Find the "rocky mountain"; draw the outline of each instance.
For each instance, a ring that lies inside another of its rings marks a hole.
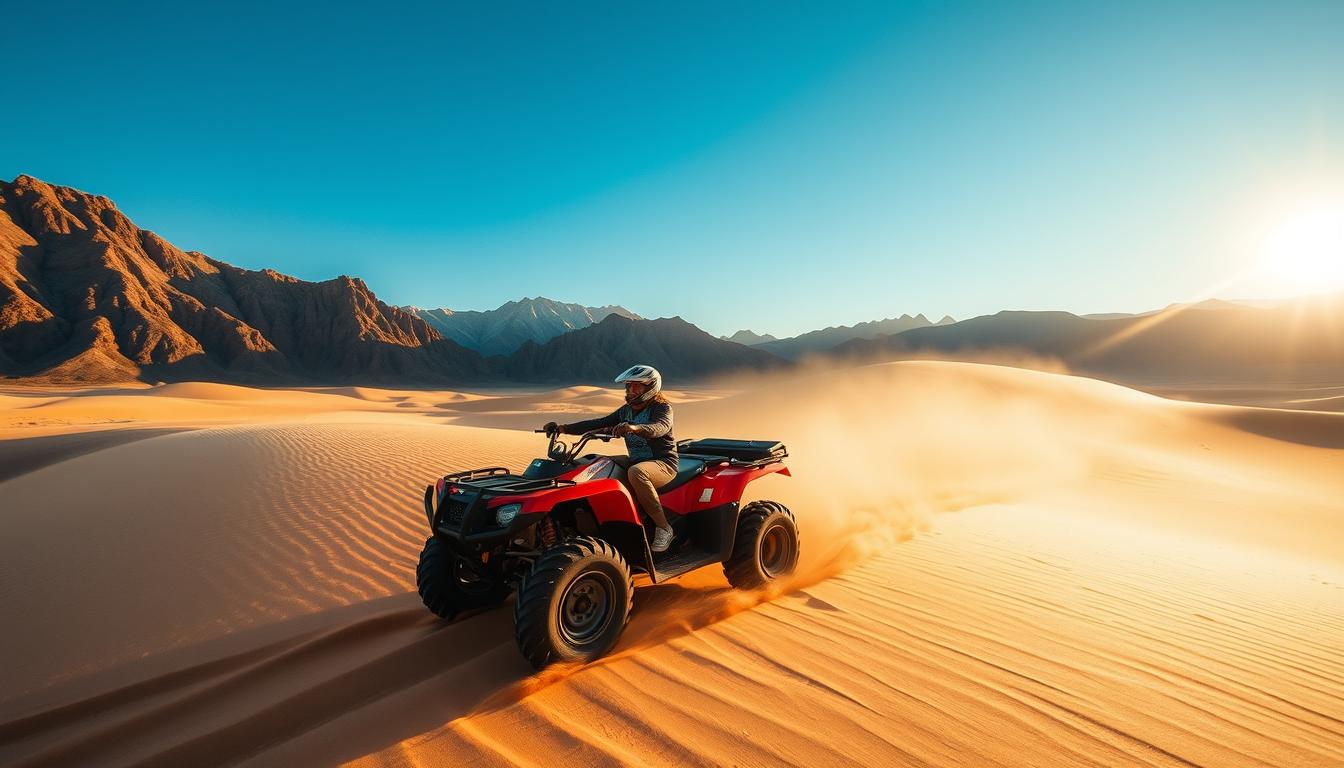
[[[51,383],[81,384],[133,380],[223,380],[254,384],[339,383],[455,385],[503,383],[510,377],[529,382],[608,382],[613,375],[638,360],[665,365],[678,381],[737,370],[759,370],[784,364],[774,356],[712,337],[680,319],[642,320],[620,307],[585,307],[537,298],[513,302],[490,312],[407,311],[382,303],[358,277],[309,282],[268,270],[244,270],[196,252],[183,251],[130,221],[109,199],[23,176],[0,184],[0,377]],[[448,326],[487,350],[522,344],[511,356],[486,357],[442,333],[423,317],[460,319]]]
[[[470,380],[489,375],[480,355],[446,339],[422,320],[380,302],[360,279],[348,277],[309,283],[268,270],[247,271],[194,252],[185,252],[131,222],[109,199],[22,176],[0,186],[0,374],[37,375],[52,381],[87,382],[132,379],[224,379],[254,381],[298,380],[396,382]]]
[[[1223,302],[1175,307],[1149,315],[1102,318],[1082,317],[1064,312],[1007,311],[943,326],[919,328],[875,339],[850,341],[834,349],[834,355],[850,359],[875,360],[932,354],[950,358],[973,358],[984,353],[1028,355],[1059,360],[1075,372],[1137,383],[1196,381],[1245,382],[1284,382],[1337,381],[1344,373],[1344,303],[1343,295],[1300,300],[1266,308]]]
[[[777,341],[778,338],[769,334],[758,334],[748,329],[742,329],[729,336],[720,337],[721,339],[748,346],[754,346],[768,342]]]
[[[543,343],[561,334],[590,326],[613,314],[639,320],[638,315],[620,306],[588,307],[578,304],[557,302],[543,297],[508,302],[497,309],[482,311],[467,310],[402,308],[435,328],[446,338],[486,356],[511,354],[528,341]]]
[[[674,384],[742,370],[764,371],[788,366],[787,362],[772,354],[714,337],[678,317],[653,320],[634,320],[612,313],[598,324],[559,336],[543,344],[528,341],[512,356],[491,360],[500,364],[499,372],[512,381],[609,383],[615,374],[636,362],[654,365]]]
[[[785,358],[795,360],[809,354],[826,352],[846,342],[857,339],[872,339],[881,336],[899,333],[907,330],[935,325],[922,314],[912,316],[905,314],[898,317],[861,323],[851,326],[830,327],[792,337],[752,345]],[[954,322],[952,318],[946,316],[936,324],[943,325]]]
[[[1344,296],[1260,303],[1209,301],[1138,315],[1082,317],[1064,312],[1006,312],[954,323],[947,317],[935,325],[919,314],[746,345],[710,336],[682,319],[634,320],[620,307],[592,308],[528,298],[488,312],[404,311],[381,302],[358,277],[308,283],[271,270],[249,271],[175,246],[134,224],[106,198],[22,176],[0,184],[0,377],[71,383],[147,380],[224,380],[263,384],[305,382],[390,384],[607,383],[614,373],[637,361],[659,365],[674,383],[745,370],[769,370],[789,365],[787,359],[818,351],[849,362],[926,355],[965,359],[1018,353],[1060,360],[1075,372],[1130,382],[1338,381],[1344,370]],[[462,338],[482,346],[521,344],[512,354],[487,357],[447,337],[423,317],[458,320]],[[732,337],[749,341],[766,338],[744,331]]]

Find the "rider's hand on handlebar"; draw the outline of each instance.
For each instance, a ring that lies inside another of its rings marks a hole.
[[[622,422],[617,424],[610,428],[609,433],[615,437],[623,437],[631,433],[632,429],[629,423]]]
[[[546,435],[551,436],[557,435],[561,433],[560,426],[556,422],[552,421],[547,423],[543,426],[542,430]]]

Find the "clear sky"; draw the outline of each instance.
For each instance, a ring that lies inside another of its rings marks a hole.
[[[680,315],[717,334],[746,327],[779,335],[907,313],[965,317],[1008,309],[1136,312],[1207,293],[1278,296],[1311,280],[1227,279],[1261,259],[1267,230],[1323,200],[1344,199],[1344,2],[899,3],[428,3],[414,10],[397,3],[139,3],[12,3],[5,8],[7,74],[0,83],[0,177],[28,174],[112,197],[136,222],[185,247],[249,268],[271,267],[309,280],[357,274],[387,303],[483,310],[526,295],[596,304],[621,303],[646,316]]]

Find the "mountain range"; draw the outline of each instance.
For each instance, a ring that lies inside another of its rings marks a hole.
[[[1006,311],[947,325],[913,329],[894,335],[847,341],[830,352],[833,356],[854,361],[885,360],[929,355],[958,359],[1019,354],[1061,361],[1073,372],[1133,383],[1161,383],[1203,381],[1234,382],[1337,382],[1344,377],[1344,295],[1312,297],[1260,307],[1223,301],[1174,306],[1154,313],[1105,317],[1084,317],[1065,312],[1031,311]]]
[[[642,318],[621,306],[588,307],[578,304],[558,302],[544,297],[537,297],[508,302],[496,309],[481,311],[455,311],[447,308],[431,309],[405,307],[401,309],[423,320],[441,333],[446,338],[486,356],[505,355],[515,352],[527,341],[542,343],[562,334],[590,326],[613,314],[636,320]]]
[[[805,356],[828,352],[843,343],[858,339],[871,339],[887,335],[898,334],[908,330],[934,325],[922,313],[914,316],[905,314],[898,317],[860,323],[850,326],[835,326],[809,332],[793,337],[778,339],[768,335],[758,335],[748,330],[739,331],[731,339],[791,360],[796,360]],[[950,316],[945,316],[935,325],[945,325],[955,322]],[[750,342],[743,339],[755,339]]]
[[[445,379],[458,381],[488,374],[480,355],[449,341],[415,317],[380,302],[361,280],[346,276],[313,284],[269,270],[244,270],[197,253],[180,250],[152,232],[138,228],[106,198],[20,176],[0,187],[0,369],[9,374],[41,373],[55,381],[105,381],[131,378],[271,380],[340,378],[358,370],[374,381]]]
[[[1064,312],[1003,312],[956,322],[947,316],[935,324],[921,314],[820,330],[782,339],[745,330],[717,339],[679,317],[647,320],[620,306],[592,307],[527,297],[484,312],[389,307],[355,276],[310,283],[270,270],[244,270],[194,251],[182,251],[149,230],[140,229],[107,198],[21,176],[0,184],[0,376],[9,381],[82,384],[135,380],[221,380],[255,384],[338,383],[453,385],[603,383],[636,360],[658,366],[675,383],[738,372],[779,369],[803,357],[820,356],[845,364],[920,356],[966,359],[1020,355],[1060,361],[1073,371],[1121,381],[1337,381],[1344,376],[1344,296],[1273,302],[1208,301],[1146,313],[1080,316]]]
[[[173,245],[133,223],[109,199],[23,176],[0,184],[0,375],[16,379],[79,384],[131,380],[226,380],[250,383],[331,382],[417,384],[489,384],[509,380],[534,382],[605,382],[635,359],[665,365],[674,379],[777,366],[781,361],[765,353],[717,339],[678,318],[654,321],[636,319],[620,307],[586,308],[539,299],[515,303],[451,328],[497,328],[517,339],[532,332],[510,356],[488,357],[450,338],[419,315],[381,302],[361,279],[344,276],[321,282],[304,281],[269,270],[246,270]],[[556,336],[550,332],[564,323],[587,326]],[[536,323],[519,321],[536,310]],[[564,365],[545,364],[564,356]]]
[[[613,376],[636,361],[655,366],[673,383],[706,378],[715,374],[743,370],[765,371],[786,367],[788,362],[768,353],[714,337],[679,317],[650,320],[635,320],[612,313],[598,324],[558,336],[542,345],[527,341],[515,354],[503,359],[500,371],[508,380],[550,382],[609,381]]]

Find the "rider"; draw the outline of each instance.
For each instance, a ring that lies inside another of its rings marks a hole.
[[[657,370],[647,365],[634,365],[616,378],[615,382],[625,384],[625,404],[608,416],[564,425],[549,421],[543,428],[548,433],[579,434],[603,428],[616,436],[625,438],[628,457],[611,457],[626,470],[628,483],[640,507],[654,521],[656,528],[650,548],[653,552],[665,552],[672,543],[673,533],[660,502],[657,489],[671,481],[678,472],[678,459],[675,440],[672,434],[673,416],[671,405],[661,391],[661,376]]]

